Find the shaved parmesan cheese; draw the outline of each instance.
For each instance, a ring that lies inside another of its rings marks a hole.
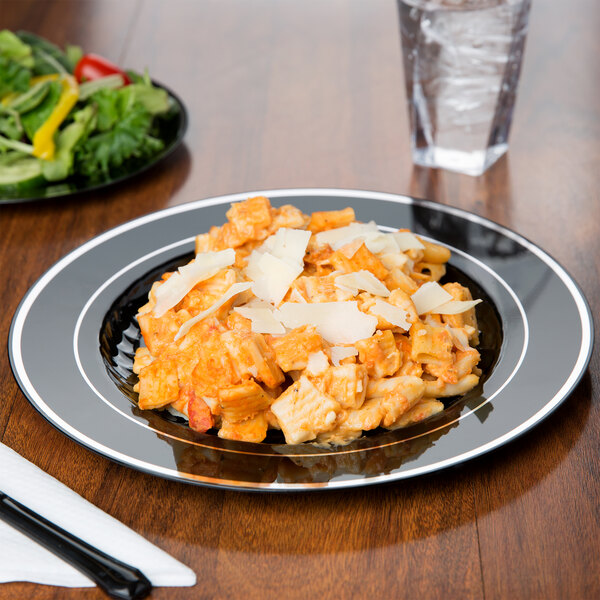
[[[272,311],[274,310],[271,304],[257,297],[253,297],[247,302],[242,306],[250,308],[266,308]]]
[[[411,297],[411,298],[419,315],[429,312],[443,304],[453,300],[453,297],[436,282],[425,282]]]
[[[379,234],[379,230],[374,222],[370,222],[366,224],[358,223],[353,223],[344,227],[333,229],[318,233],[314,236],[318,244],[329,244],[332,249],[336,250],[358,238],[363,238],[370,234]]]
[[[218,252],[199,253],[192,262],[179,268],[177,272],[173,273],[169,279],[155,289],[156,302],[153,312],[155,317],[159,318],[168,310],[180,302],[196,284],[212,277],[222,269],[233,264],[235,260],[235,252],[232,248]]]
[[[464,329],[460,328],[453,328],[447,325],[446,328],[450,333],[453,339],[453,342],[456,347],[464,351],[470,349],[469,341],[467,333]]]
[[[359,290],[363,290],[375,295],[386,297],[390,295],[388,288],[376,277],[370,272],[366,270],[359,271],[337,276],[335,279],[335,285],[341,289],[350,290],[355,296]]]
[[[468,310],[472,308],[478,304],[483,301],[480,299],[469,301],[460,301],[454,300],[450,301],[438,306],[434,309],[431,310],[432,313],[437,314],[447,314],[445,315],[459,314]]]
[[[401,269],[407,264],[411,271],[414,265],[412,260],[408,258],[408,256],[403,253],[398,251],[394,253],[387,253],[379,255],[378,257],[386,269],[391,270],[395,268],[399,268]]]
[[[292,266],[287,262],[267,252],[261,256],[256,266],[260,273],[254,280],[252,287],[253,293],[258,297],[276,306],[282,301],[292,283],[303,271],[303,266]]]
[[[323,351],[320,351],[309,354],[306,369],[306,373],[311,376],[317,376],[321,374],[326,371],[329,366],[329,361],[327,356]]]
[[[359,238],[354,240],[351,242],[339,248],[340,252],[349,259],[352,259],[362,244],[364,243],[363,240]]]
[[[233,297],[238,294],[249,289],[253,285],[249,282],[242,283],[234,283],[221,298],[214,303],[207,309],[185,322],[180,328],[174,338],[176,340],[186,335],[191,328],[197,323],[205,318],[220,308],[224,304]]]
[[[279,228],[276,233],[265,240],[261,248],[276,257],[294,266],[303,264],[306,248],[311,236],[311,232],[303,230],[286,228]]]
[[[397,253],[400,251],[393,235],[389,234],[378,233],[377,235],[369,235],[365,240],[365,244],[368,250],[375,254],[383,253]]]
[[[340,366],[340,361],[351,356],[354,356],[358,355],[358,351],[355,347],[341,346],[331,346],[330,351],[331,359],[334,366]]]
[[[305,325],[314,325],[321,336],[331,344],[352,344],[357,341],[372,336],[377,324],[377,318],[372,315],[367,315],[359,310],[356,301],[346,301],[344,302],[329,302],[309,304],[289,303],[282,304],[279,310],[279,316],[283,324],[291,329]]]
[[[256,333],[279,334],[285,334],[285,329],[279,320],[275,316],[273,310],[265,307],[257,307],[242,306],[234,308],[234,310],[246,318],[251,320],[251,330]]]
[[[311,232],[286,228],[280,228],[277,233],[267,238],[260,248],[255,250],[250,254],[245,272],[246,276],[254,282],[253,291],[256,296],[274,305],[278,305],[286,294],[291,284],[302,272],[304,268],[304,257]]]
[[[363,241],[367,247],[373,254],[402,252],[412,249],[424,249],[424,246],[412,232],[395,232],[391,234],[382,234],[373,221],[366,224],[354,223],[347,226],[318,233],[315,237],[317,244],[329,244],[333,250],[345,248],[344,254],[349,252],[353,255],[360,245],[360,242],[356,247],[348,245]]]
[[[370,312],[382,317],[390,323],[407,331],[410,329],[411,325],[408,321],[408,313],[404,310],[380,299],[377,299],[373,307],[371,307]]]
[[[413,233],[409,232],[396,232],[392,234],[399,249],[403,252],[412,249],[424,249],[425,247],[422,243]]]
[[[263,273],[259,266],[260,259],[261,259],[264,253],[257,250],[253,250],[249,256],[248,259],[247,265],[244,270],[245,275],[250,279],[254,281],[261,277]]]

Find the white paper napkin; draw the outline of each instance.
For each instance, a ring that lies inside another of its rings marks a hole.
[[[0,443],[0,490],[62,528],[108,554],[141,570],[154,586],[193,586],[196,582],[196,575],[192,570],[152,544],[117,520],[99,509],[6,446]],[[90,579],[27,537],[0,520],[0,582],[23,581],[70,587],[91,587],[95,585]]]

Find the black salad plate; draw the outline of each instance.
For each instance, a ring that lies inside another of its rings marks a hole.
[[[188,126],[188,116],[186,108],[180,98],[168,88],[154,81],[153,85],[163,89],[169,94],[169,109],[165,114],[157,116],[154,120],[152,134],[164,142],[164,148],[149,160],[131,159],[125,162],[119,172],[110,178],[95,182],[74,175],[63,181],[48,183],[42,186],[12,192],[0,191],[0,205],[66,197],[87,192],[104,190],[109,187],[126,181],[146,171],[171,154],[181,143]]]
[[[461,210],[403,196],[353,190],[295,189],[247,193],[214,198],[169,208],[122,225],[87,242],[51,267],[24,297],[14,317],[9,338],[10,358],[14,374],[29,401],[52,425],[83,446],[117,462],[151,474],[195,484],[261,491],[300,491],[353,487],[399,480],[446,468],[498,448],[538,424],[569,396],[586,369],[592,349],[593,325],[588,305],[577,284],[554,259],[523,237],[494,223]],[[326,449],[309,444],[286,445],[276,435],[259,444],[223,440],[209,432],[199,435],[167,412],[139,410],[134,403],[132,359],[141,337],[134,316],[156,276],[187,261],[194,250],[194,236],[224,222],[229,203],[255,195],[267,195],[274,206],[293,203],[306,213],[352,206],[359,221],[375,221],[383,228],[406,228],[451,248],[448,279],[462,282],[485,301],[477,306],[483,374],[479,385],[464,397],[447,399],[445,410],[420,424],[396,431],[376,430],[348,445]],[[48,356],[48,345],[39,340],[52,340],[52,356]]]

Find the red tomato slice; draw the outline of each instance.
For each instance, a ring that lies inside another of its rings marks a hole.
[[[132,82],[125,72],[115,65],[106,59],[98,55],[92,54],[85,54],[79,61],[75,67],[74,74],[79,83],[85,80],[89,81],[110,75],[117,74],[122,75],[126,86]]]

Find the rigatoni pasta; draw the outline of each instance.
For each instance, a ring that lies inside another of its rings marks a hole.
[[[139,379],[136,388],[141,409],[168,409],[188,418],[190,427],[199,432],[214,430],[224,439],[261,442],[270,428],[281,430],[287,443],[345,444],[378,427],[393,429],[409,426],[443,410],[441,398],[466,393],[479,383],[478,329],[471,291],[454,281],[440,285],[450,254],[447,248],[423,239],[406,230],[383,234],[374,223],[356,223],[353,208],[305,214],[289,204],[276,209],[262,196],[231,205],[224,225],[196,236],[196,258],[176,272],[164,274],[151,288],[147,303],[139,309],[137,318],[145,345],[137,349],[133,368]]]

